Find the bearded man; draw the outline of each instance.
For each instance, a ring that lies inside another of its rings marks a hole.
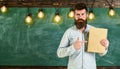
[[[85,4],[83,3],[79,3],[75,5],[74,10],[74,26],[73,26],[68,29],[67,29],[62,38],[59,46],[57,52],[58,57],[61,58],[68,56],[69,56],[68,68],[66,69],[96,69],[96,64],[95,53],[86,52],[85,49],[86,51],[87,40],[85,40],[89,37],[87,36],[89,33],[90,27],[92,27],[92,26],[87,24],[87,8]],[[102,39],[100,42],[102,46],[104,46],[106,49],[107,50],[103,53],[99,55],[104,56],[107,52],[108,47],[109,45],[109,41],[106,39]]]

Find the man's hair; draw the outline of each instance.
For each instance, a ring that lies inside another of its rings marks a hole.
[[[81,10],[85,9],[86,11],[87,13],[87,10],[88,12],[87,7],[85,3],[77,3],[74,7],[74,11],[77,10]]]

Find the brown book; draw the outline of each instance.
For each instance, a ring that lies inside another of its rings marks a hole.
[[[88,45],[87,52],[91,52],[100,53],[104,53],[105,51],[105,47],[100,44],[100,42],[102,39],[106,39],[107,37],[107,31],[109,30],[102,28],[92,28],[94,27],[90,28],[89,37],[88,41]]]

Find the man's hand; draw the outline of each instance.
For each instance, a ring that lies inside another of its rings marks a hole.
[[[80,41],[79,38],[80,37],[78,37],[74,44],[74,48],[77,50],[78,50],[82,47],[83,43],[87,43],[87,41]]]
[[[105,47],[105,49],[107,49],[109,45],[109,41],[107,39],[103,39],[100,41],[101,45]]]

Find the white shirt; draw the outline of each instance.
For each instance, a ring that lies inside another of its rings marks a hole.
[[[57,52],[58,57],[61,58],[68,56],[69,56],[68,69],[96,69],[96,64],[95,53],[90,53],[85,51],[87,47],[84,46],[88,46],[84,44],[83,45],[79,50],[75,50],[73,45],[74,43],[77,39],[79,36],[79,40],[84,41],[88,39],[88,35],[90,27],[93,27],[89,25],[87,25],[87,26],[84,33],[80,32],[81,31],[77,29],[75,25],[71,27],[64,33],[64,34],[61,41],[58,49]],[[102,56],[106,54],[107,52],[107,51],[103,54],[99,54]]]

